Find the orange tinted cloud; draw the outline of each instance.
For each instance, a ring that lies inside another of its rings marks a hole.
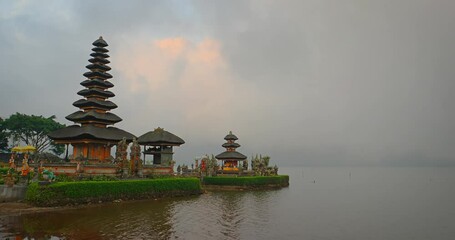
[[[220,43],[212,39],[205,39],[197,45],[190,53],[188,56],[188,61],[197,64],[222,64],[223,60],[220,51]]]
[[[205,84],[213,82],[210,78],[217,79],[221,77],[226,77],[225,62],[220,52],[220,43],[212,39],[205,39],[198,43],[193,43],[183,38],[167,38],[146,42],[136,43],[129,48],[124,49],[117,55],[114,68],[122,74],[129,82],[129,90],[133,92],[140,91],[155,91],[169,83],[176,84],[181,84],[187,87],[192,84]]]
[[[227,128],[226,121],[236,115],[233,111],[243,105],[242,101],[249,97],[244,94],[254,95],[254,91],[234,79],[230,69],[221,50],[221,43],[215,39],[207,38],[197,42],[193,42],[181,37],[167,38],[132,44],[125,48],[121,49],[115,59],[113,68],[120,73],[122,88],[132,93],[142,93],[148,97],[141,102],[144,109],[148,108],[157,110],[161,107],[178,112],[184,123],[196,128],[204,128],[209,124],[213,127]],[[154,113],[155,120],[159,117]],[[145,120],[148,116],[142,116]]]
[[[187,47],[187,41],[183,38],[165,38],[167,39],[163,39],[155,41],[155,45],[167,55],[167,56],[172,57],[176,57],[180,56]]]

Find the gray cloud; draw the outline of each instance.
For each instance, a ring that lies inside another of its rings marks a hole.
[[[222,94],[230,101],[219,101],[217,110],[200,114],[214,123],[200,126],[192,124],[185,118],[184,110],[200,110],[200,106],[184,100],[187,94],[200,95],[213,91],[213,87],[203,87],[186,92],[170,84],[156,92],[148,91],[130,92],[128,87],[134,79],[127,79],[121,70],[113,68],[116,97],[112,100],[120,106],[114,111],[125,120],[118,125],[139,135],[160,125],[184,138],[188,142],[177,151],[177,158],[188,161],[202,154],[220,152],[224,136],[230,129],[236,132],[242,145],[239,150],[247,155],[258,153],[268,154],[282,165],[316,164],[320,165],[347,164],[363,165],[382,164],[405,165],[454,165],[455,115],[453,91],[455,87],[455,47],[454,16],[450,11],[455,8],[453,1],[391,1],[228,1],[216,2],[196,1],[191,2],[163,1],[48,1],[44,4],[31,1],[3,1],[0,5],[0,71],[2,75],[0,82],[0,115],[5,118],[16,111],[43,115],[55,115],[65,124],[64,116],[76,110],[70,104],[78,98],[77,94],[90,51],[90,43],[100,35],[104,35],[110,45],[113,66],[123,61],[114,57],[136,46],[161,39],[181,37],[196,45],[207,38],[219,42],[219,55],[226,65],[226,71],[213,70],[211,77],[223,72],[220,82],[226,85]],[[184,62],[172,64],[170,70],[177,78],[186,70]],[[170,96],[173,100],[163,101],[164,95]]]

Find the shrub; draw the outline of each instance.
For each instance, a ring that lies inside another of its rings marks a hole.
[[[115,177],[111,176],[104,175],[92,176],[91,176],[80,178],[76,176],[73,176],[62,174],[56,176],[56,182],[65,182],[84,181],[118,181],[119,179]]]
[[[154,174],[147,176],[147,178],[154,179],[160,179],[167,178],[171,178],[175,177],[174,175],[160,174]]]
[[[38,183],[34,182],[36,183],[33,183],[28,186],[25,199],[29,202],[33,203],[37,205],[44,205],[48,202],[52,201],[56,194],[50,188],[46,187],[42,187],[38,185]]]
[[[210,185],[233,186],[248,186],[252,187],[259,186],[271,185],[288,186],[289,184],[289,176],[285,175],[281,175],[277,176],[262,176],[240,177],[204,177],[203,184]]]
[[[4,182],[3,176],[7,175],[10,168],[8,167],[6,168],[0,168],[0,185],[5,183]],[[16,171],[13,169],[11,169],[11,172],[15,180],[15,184],[18,183],[21,178],[20,171]]]
[[[44,206],[61,205],[69,203],[79,203],[88,202],[92,200],[112,200],[121,198],[132,199],[151,197],[157,197],[194,194],[202,192],[199,180],[195,178],[175,178],[168,179],[156,179],[136,180],[114,181],[90,181],[68,182],[58,182],[44,186],[39,186],[35,183],[31,185],[27,191],[26,200],[32,204]]]
[[[9,168],[0,168],[0,175],[6,175],[8,172]]]
[[[94,176],[86,180],[89,181],[117,181],[118,179],[116,177],[103,175],[98,175],[100,176]]]
[[[57,175],[55,178],[55,181],[58,182],[71,182],[75,181],[75,178],[74,177],[63,174],[59,174],[61,175]]]

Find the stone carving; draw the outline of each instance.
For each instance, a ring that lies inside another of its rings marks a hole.
[[[217,174],[218,168],[219,170],[218,162],[214,155],[212,153],[211,159],[211,163],[212,175],[216,176]]]
[[[76,172],[77,173],[82,173],[84,171],[83,168],[83,163],[82,165],[81,161],[77,161]]]
[[[252,171],[254,172],[254,175],[259,176],[264,176],[277,175],[278,173],[278,168],[277,166],[273,167],[269,166],[270,157],[268,156],[264,156],[260,155],[256,155],[256,157],[252,157],[251,162]],[[245,167],[245,162],[244,165]]]
[[[26,154],[25,153],[24,158],[22,162],[21,175],[23,176],[27,176],[30,170],[30,168],[28,164],[28,155]]]
[[[128,145],[126,141],[126,140],[125,136],[121,141],[118,142],[116,152],[116,161],[118,165],[118,169],[120,173],[121,172],[123,177],[126,177],[128,174],[128,168],[127,151]]]
[[[182,174],[187,174],[189,171],[189,169],[187,165],[185,164],[183,164],[181,168],[182,172]]]
[[[136,138],[133,138],[133,142],[130,148],[130,165],[131,173],[132,175],[136,175],[140,177],[142,177],[142,161],[140,158],[141,151],[140,150],[140,146],[138,143]]]
[[[121,163],[124,158],[126,158],[127,147],[126,138],[124,138],[118,142],[117,145],[115,158],[116,162]]]
[[[55,181],[56,178],[54,174],[51,170],[45,169],[44,168],[42,175],[43,173],[43,178],[49,181],[50,182]]]
[[[201,163],[197,169],[197,171],[201,173],[201,175],[206,176],[212,176],[216,174],[217,166],[217,161],[212,154],[212,159],[207,156],[209,155],[206,155],[201,158]]]
[[[248,161],[246,158],[243,162],[243,170],[246,171],[248,170]]]
[[[9,160],[9,168],[12,169],[16,169],[15,161],[15,157],[14,154],[12,154]]]
[[[14,183],[15,183],[15,179],[12,173],[12,172],[11,168],[10,168],[7,173],[7,175],[3,178],[4,180],[4,184],[8,187],[13,187]]]

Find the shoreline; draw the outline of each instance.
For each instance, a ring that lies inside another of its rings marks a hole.
[[[243,186],[229,185],[203,185],[203,187],[202,187],[204,191],[251,191],[272,190],[276,190],[288,187],[289,185],[290,184],[285,185],[275,184],[270,184],[266,185],[254,186],[249,186],[241,185]]]
[[[289,177],[285,175],[280,176],[266,177],[251,177],[233,178],[229,177],[215,178],[213,177],[204,179],[202,184],[194,178],[165,180],[159,179],[143,181],[99,182],[65,182],[54,184],[44,187],[35,184],[28,187],[28,196],[23,200],[7,202],[0,202],[0,216],[19,216],[24,214],[28,214],[57,211],[103,206],[112,204],[127,203],[141,201],[146,201],[170,198],[178,198],[203,194],[208,192],[225,191],[264,191],[281,189],[289,186]],[[131,183],[138,187],[134,193],[131,188]],[[159,188],[165,183],[168,185],[166,189]]]
[[[160,200],[168,198],[173,198],[188,197],[186,196],[175,196],[173,197],[165,197],[142,199],[119,199],[111,201],[95,202],[84,203],[78,204],[70,204],[66,205],[45,207],[35,206],[26,202],[17,201],[15,202],[0,202],[0,219],[4,217],[14,216],[18,216],[30,214],[40,213],[61,211],[78,209],[96,207],[105,206],[114,204],[129,203],[147,201],[153,201]],[[271,185],[259,187],[231,186],[208,185],[204,185],[202,189],[202,194],[206,194],[212,191],[216,192],[219,191],[251,191],[272,190],[276,190],[281,189],[286,187],[275,185]],[[194,195],[188,195],[191,196],[196,196]]]
[[[52,212],[78,209],[107,206],[115,204],[132,203],[136,202],[155,201],[166,199],[171,199],[195,196],[197,195],[189,195],[187,196],[161,197],[144,199],[117,199],[112,201],[94,202],[76,204],[72,204],[56,206],[43,207],[37,206],[24,202],[16,201],[18,202],[0,202],[0,219],[4,217],[13,216],[17,216],[37,213]],[[206,192],[205,190],[200,194],[205,194]]]
[[[56,211],[74,209],[89,206],[91,205],[69,206],[47,207],[39,207],[23,202],[3,202],[5,203],[0,203],[0,218],[4,217],[13,216],[18,216],[28,214]]]

